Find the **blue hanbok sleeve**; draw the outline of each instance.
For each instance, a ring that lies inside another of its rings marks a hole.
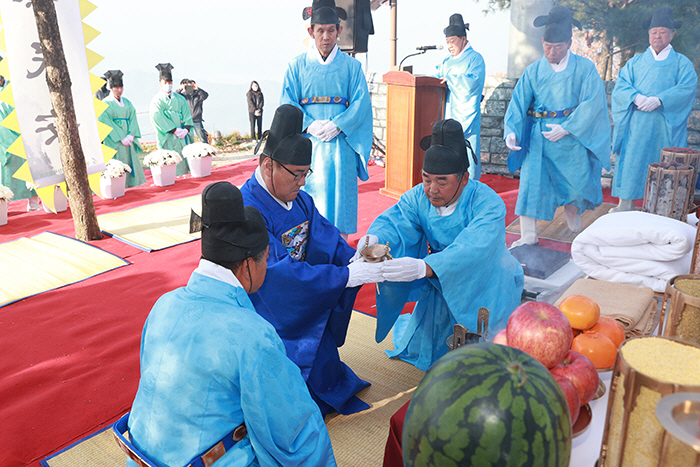
[[[521,150],[517,151],[510,151],[507,160],[508,168],[510,172],[515,172],[520,168],[524,159],[528,152],[529,146],[530,132],[532,127],[531,122],[531,117],[527,117],[527,112],[533,100],[534,94],[529,72],[535,64],[525,70],[525,72],[518,81],[513,91],[511,100],[507,108],[506,114],[504,118],[504,138],[511,133],[515,133],[517,139]]]
[[[304,115],[303,130],[305,130],[315,119],[310,116],[300,104],[301,96],[301,86],[299,74],[299,62],[304,59],[297,58],[290,63],[285,73],[280,100],[280,105],[288,104],[293,105],[301,109]]]
[[[619,72],[611,97],[611,114],[614,125],[614,133],[612,151],[618,155],[623,141],[629,130],[630,121],[632,114],[635,110],[633,102],[639,91],[633,86],[634,78],[634,63],[643,55],[638,55],[629,60]]]
[[[670,141],[674,142],[679,141],[686,141],[687,137],[687,120],[693,106],[698,84],[698,78],[692,63],[687,57],[679,54],[674,54],[678,57],[679,63],[676,79],[676,85],[657,94],[662,104],[659,108],[659,110],[665,118],[669,129]]]

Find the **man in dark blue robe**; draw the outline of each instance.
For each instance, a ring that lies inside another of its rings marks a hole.
[[[297,107],[284,105],[277,109],[258,168],[241,189],[246,205],[256,207],[263,215],[270,238],[270,251],[266,281],[256,294],[250,296],[258,313],[273,324],[285,345],[288,357],[298,365],[313,397],[324,415],[336,411],[342,414],[350,414],[369,407],[354,395],[370,385],[355,375],[349,367],[340,361],[338,349],[344,342],[355,298],[361,284],[382,281],[381,265],[362,262],[348,262],[356,253],[340,235],[340,231],[318,212],[310,195],[299,190],[310,174],[312,148],[311,141],[301,135],[303,114]]]

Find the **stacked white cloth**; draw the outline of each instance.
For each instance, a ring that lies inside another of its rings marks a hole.
[[[573,261],[583,272],[596,279],[649,287],[656,292],[663,293],[668,280],[677,275],[689,273],[696,232],[696,228],[680,221],[653,214],[633,211],[608,214],[598,219],[575,238],[571,250]]]

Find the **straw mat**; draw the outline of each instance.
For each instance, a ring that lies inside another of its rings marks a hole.
[[[200,233],[189,234],[189,222],[191,208],[197,212],[201,212],[201,194],[184,198],[150,204],[122,211],[99,215],[98,222],[103,232],[123,242],[146,251],[158,250],[199,239]]]
[[[371,386],[357,395],[371,406],[368,410],[348,416],[334,414],[325,418],[333,446],[338,467],[381,466],[389,430],[389,418],[408,400],[425,373],[405,362],[388,358],[383,351],[391,347],[391,334],[380,345],[374,342],[376,318],[354,311],[350,324],[345,345],[340,348],[341,359],[352,368],[359,377],[370,382]],[[110,428],[89,437],[42,461],[42,465],[49,467],[124,467],[127,455],[120,451],[113,438]]]
[[[563,205],[556,210],[552,221],[537,220],[537,231],[539,238],[568,243],[572,243],[577,234],[572,232],[568,228]],[[616,206],[615,204],[603,203],[594,210],[587,210],[581,215],[582,221],[582,231],[589,226],[600,217],[609,212],[610,209]],[[519,217],[505,228],[507,233],[521,235]]]
[[[45,232],[29,238],[24,237],[8,242],[0,244],[0,275],[2,282],[0,289],[0,307],[33,295],[81,281],[98,274],[127,265],[128,262],[110,253],[76,239],[49,232]]]

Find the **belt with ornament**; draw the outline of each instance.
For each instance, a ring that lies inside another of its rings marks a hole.
[[[312,104],[339,104],[348,107],[349,104],[347,98],[337,96],[333,97],[329,96],[314,96],[312,97],[307,97],[300,100],[299,102],[302,106]]]
[[[567,117],[576,109],[576,105],[574,107],[567,109],[559,111],[540,111],[538,112],[531,109],[527,109],[527,115],[536,118],[548,118]]]

